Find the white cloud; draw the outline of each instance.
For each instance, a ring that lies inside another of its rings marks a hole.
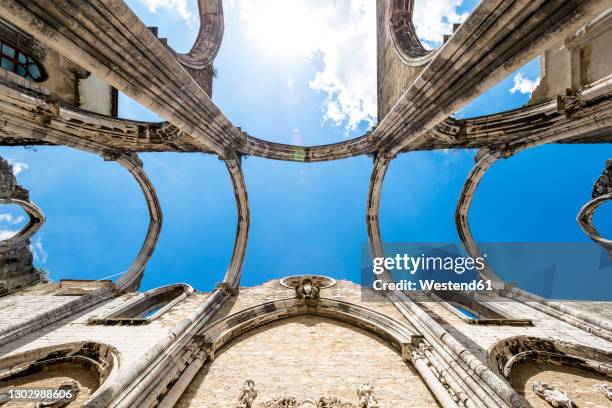
[[[329,121],[338,126],[343,126],[349,132],[364,124],[371,125],[376,118],[376,42],[375,21],[376,3],[371,0],[356,0],[349,2],[331,2],[327,0],[234,0],[239,9],[242,27],[251,44],[259,44],[263,51],[269,52],[273,57],[287,60],[301,58],[310,61],[321,59],[322,66],[308,83],[313,90],[322,92],[325,96],[322,108],[324,121]]]
[[[531,94],[535,88],[536,88],[540,81],[539,77],[533,80],[527,78],[519,71],[513,78],[513,86],[509,92],[513,94],[517,92],[524,94]]]
[[[44,249],[40,236],[35,241],[30,243],[30,249],[32,252],[34,262],[41,264],[46,263],[48,258],[48,253]]]
[[[22,215],[16,217],[9,213],[4,213],[0,214],[0,222],[6,222],[12,224],[18,224],[24,221],[24,216],[20,216]]]
[[[232,5],[240,15],[241,27],[246,35],[249,46],[259,45],[263,52],[268,52],[271,57],[285,60],[301,58],[322,63],[309,82],[310,88],[325,95],[322,108],[323,120],[345,128],[347,135],[361,126],[370,126],[375,122],[377,113],[376,76],[376,0],[335,1],[323,0],[233,0]],[[435,47],[441,43],[443,34],[452,34],[452,23],[461,23],[468,17],[468,12],[458,13],[457,9],[464,0],[415,1],[415,25],[419,36],[426,46]]]
[[[303,146],[304,144],[304,140],[299,130],[298,128],[294,129],[291,139],[291,144],[294,145]]]
[[[466,12],[458,14],[456,8],[462,5],[463,0],[436,0],[434,1],[416,1],[414,5],[414,17],[413,22],[419,38],[426,48],[434,48],[441,45],[443,35],[453,33],[452,26],[455,23],[463,23],[470,13]]]
[[[22,171],[27,170],[29,169],[29,165],[26,163],[14,161],[14,160],[9,158],[7,160],[10,165],[12,165],[12,170],[14,175],[16,176],[22,172]]]
[[[9,230],[0,230],[0,241],[2,241],[10,238],[14,236],[19,231]]]
[[[152,13],[157,13],[158,8],[163,8],[171,12],[176,12],[191,28],[191,24],[195,21],[195,16],[189,9],[188,4],[188,0],[139,0],[147,6],[148,10]]]

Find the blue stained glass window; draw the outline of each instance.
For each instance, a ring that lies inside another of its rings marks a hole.
[[[0,42],[0,51],[1,67],[7,70],[15,73],[30,80],[37,82],[42,82],[47,78],[45,70],[36,60],[29,56],[19,49],[8,44]]]

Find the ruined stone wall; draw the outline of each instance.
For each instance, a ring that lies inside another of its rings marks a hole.
[[[566,93],[566,89],[574,90],[602,79],[612,74],[612,8],[600,15],[576,33],[547,50],[541,57],[541,78],[539,86],[534,90],[530,103],[537,103],[549,100]]]
[[[56,51],[45,46],[14,26],[0,18],[0,39],[5,42],[19,49],[39,62],[45,69],[47,77],[44,81],[38,82],[15,80],[21,85],[29,85],[38,90],[40,86],[53,102],[60,102],[109,116],[112,112],[112,102],[113,92],[110,86],[96,78],[89,79],[89,73]],[[95,98],[106,100],[102,105]],[[17,80],[17,74],[10,76]],[[84,98],[80,97],[82,91]]]
[[[524,395],[530,404],[535,408],[547,408],[551,406],[550,404],[535,394],[531,388],[531,384],[539,381],[557,386],[570,396],[573,402],[579,407],[603,407],[610,406],[611,402],[597,389],[597,385],[608,382],[610,378],[603,374],[592,372],[576,367],[569,367],[543,363],[539,362],[526,362],[519,365],[513,369],[512,382],[515,388]]]
[[[20,336],[15,340],[0,347],[0,357],[5,358],[26,352],[32,352],[46,347],[63,345],[76,342],[87,342],[103,344],[115,348],[119,354],[120,365],[116,375],[120,376],[134,369],[135,365],[143,362],[151,352],[156,355],[155,345],[161,340],[169,336],[172,329],[200,303],[207,298],[208,294],[192,294],[177,304],[166,313],[148,324],[138,325],[93,325],[88,323],[89,318],[101,316],[119,308],[137,296],[143,296],[138,293],[130,293],[101,303],[82,312],[78,312],[57,322],[44,326],[44,318],[39,320],[43,327],[34,332]],[[18,295],[12,295],[1,299],[0,308],[2,312],[0,319],[4,325],[15,323],[15,319],[27,319],[37,313],[47,310],[51,311],[59,305],[72,301],[79,296],[62,296],[65,291],[57,285],[54,290],[49,283],[43,295],[34,290]]]
[[[381,407],[429,407],[437,404],[411,363],[404,362],[399,351],[380,338],[360,328],[320,316],[302,315],[278,320],[246,332],[215,351],[213,362],[207,361],[190,384],[178,403],[177,407],[235,407],[245,380],[254,380],[259,394],[255,405],[278,397],[293,396],[300,400],[333,396],[357,403],[357,386],[365,382],[372,383]],[[89,317],[98,317],[117,309],[141,294],[134,293],[120,296],[25,335],[0,347],[0,356],[4,357],[45,347],[85,341],[104,344],[117,349],[121,362],[120,373],[133,368],[185,317],[209,295],[203,293],[190,295],[159,318],[146,325],[88,325]],[[439,303],[424,295],[418,303],[428,314],[485,364],[489,364],[488,350],[501,340],[520,335],[554,339],[612,352],[612,344],[604,340],[512,300],[496,301],[495,307],[517,318],[531,319],[534,326],[484,325],[470,324]],[[79,285],[76,281],[62,289],[56,284],[40,285],[30,290],[0,299],[1,321],[12,322],[17,316],[25,317],[40,313],[72,300],[75,296],[58,296]],[[212,319],[219,320],[265,302],[295,297],[294,289],[282,286],[277,279],[258,286],[241,288],[237,297],[229,300]],[[412,327],[396,307],[387,301],[374,302],[362,300],[360,285],[339,280],[333,287],[321,289],[321,297],[352,303],[383,314],[407,326]],[[538,373],[529,365],[517,367],[517,390],[523,390],[536,379],[549,375],[552,369],[547,368]]]
[[[33,266],[33,256],[30,247],[30,239],[23,239],[12,242],[4,242],[0,243],[0,295],[20,289],[46,278],[44,271],[38,269]],[[29,192],[18,184],[12,170],[12,166],[4,159],[0,157],[0,199],[5,200],[18,199],[29,200]]]
[[[403,362],[401,356],[378,338],[360,329],[325,318],[305,315],[281,320],[262,326],[236,338],[219,352],[210,366],[205,366],[194,379],[179,402],[177,408],[195,407],[202,408],[234,408],[237,404],[244,381],[248,379],[253,380],[258,394],[254,406],[269,400],[285,396],[293,396],[299,401],[310,399],[317,401],[320,397],[333,396],[344,399],[356,404],[358,400],[356,390],[361,383],[368,382],[372,384],[380,407],[415,407],[424,408],[438,406],[432,396],[412,366]]]
[[[99,379],[97,373],[90,368],[82,364],[61,363],[52,365],[30,375],[7,381],[0,381],[0,386],[3,387],[44,388],[52,388],[56,389],[67,382],[72,380],[76,381],[79,387],[79,391],[75,399],[63,408],[76,408],[83,407],[91,395],[99,386]],[[6,403],[2,408],[15,408],[24,407],[24,403],[20,401]]]
[[[377,0],[377,78],[378,100],[378,120],[380,121],[389,111],[408,87],[418,76],[425,67],[411,67],[404,64],[400,59],[395,49],[390,35],[389,26],[390,0]]]
[[[86,78],[89,74],[77,66],[69,60],[53,50],[47,49],[45,56],[40,61],[47,71],[48,78],[40,84],[47,89],[54,100],[60,101],[75,106],[79,106],[80,101],[78,89],[79,84],[79,80]]]
[[[517,319],[532,319],[533,326],[491,325],[484,325],[470,324],[448,309],[439,302],[424,301],[420,304],[429,314],[435,320],[447,330],[469,350],[483,362],[488,362],[488,350],[500,340],[516,336],[531,336],[541,338],[547,338],[574,343],[612,352],[612,343],[600,338],[534,309],[522,303],[517,302],[510,299],[498,300],[491,303],[497,308]]]

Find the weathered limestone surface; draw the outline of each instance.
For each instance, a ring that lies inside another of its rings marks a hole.
[[[569,301],[567,302],[556,302],[554,303],[564,304],[576,309],[584,311],[592,314],[599,317],[600,319],[607,320],[612,322],[612,302],[594,301]]]
[[[513,371],[512,382],[515,387],[523,393],[534,408],[549,408],[550,404],[537,396],[531,389],[531,384],[538,381],[550,384],[553,384],[567,394],[578,407],[605,407],[610,406],[611,402],[597,389],[597,385],[608,382],[609,378],[604,375],[587,371],[579,368],[567,367],[561,367],[553,365],[536,362],[529,362],[518,365]]]
[[[391,1],[377,1],[377,24],[378,30],[377,42],[378,84],[378,119],[381,120],[390,110],[410,84],[414,81],[423,69],[423,67],[413,67],[405,65],[399,57],[393,45],[389,29],[389,21],[391,10]]]
[[[15,295],[0,298],[0,333],[9,325],[27,322],[33,315],[46,312],[68,303],[75,299],[69,296],[55,296],[51,295],[31,296],[24,296]]]
[[[195,378],[177,405],[180,408],[192,407],[203,408],[234,408],[237,404],[241,387],[246,379],[253,379],[258,394],[254,405],[275,398],[292,395],[301,400],[309,398],[315,401],[324,396],[338,396],[354,403],[358,402],[356,390],[361,383],[368,382],[374,386],[376,397],[381,407],[417,407],[424,408],[438,406],[413,367],[404,363],[397,352],[367,332],[329,319],[307,315],[284,319],[258,328],[237,338],[216,356],[210,367],[204,367]]]
[[[5,357],[44,347],[69,343],[86,341],[114,346],[120,353],[121,364],[117,375],[119,375],[141,360],[158,341],[169,333],[183,317],[189,314],[194,307],[208,297],[208,294],[193,294],[185,299],[159,318],[147,325],[135,326],[121,326],[89,325],[88,318],[108,313],[118,308],[136,296],[141,296],[138,292],[121,296],[88,310],[51,324],[33,333],[27,334],[12,342],[0,347],[0,356]],[[60,303],[72,300],[70,296],[13,296],[2,299],[0,306],[2,311],[2,323],[10,323],[15,316],[28,317],[34,310],[39,311],[33,303],[38,303],[48,308],[55,303]]]
[[[28,224],[11,237],[0,241],[0,294],[7,294],[23,288],[45,279],[45,272],[33,267],[33,257],[30,247],[30,236],[35,233],[44,221],[44,217],[38,208],[29,201],[29,191],[18,184],[11,165],[0,156],[0,203],[9,204],[16,204],[22,207],[29,218]]]
[[[612,21],[612,10],[608,10],[600,15],[584,27],[576,32],[571,36],[547,50],[542,56],[541,65],[542,77],[539,85],[533,92],[530,103],[537,103],[552,99],[559,95],[565,94],[566,89],[577,89],[581,86],[585,86],[609,76],[612,72],[612,54],[610,50],[612,42],[612,32],[609,28]]]
[[[612,343],[585,332],[569,324],[553,318],[546,314],[531,308],[524,304],[511,300],[504,300],[500,298],[493,303],[495,307],[517,318],[532,319],[533,326],[476,325],[468,323],[446,308],[440,302],[424,302],[420,304],[428,311],[430,316],[438,322],[456,338],[464,344],[467,349],[484,362],[488,361],[488,349],[502,339],[520,335],[542,338],[551,338],[588,346],[612,352]]]
[[[75,400],[64,407],[67,408],[82,408],[95,389],[99,388],[99,381],[98,377],[94,371],[84,365],[61,363],[46,368],[42,371],[37,372],[27,379],[17,379],[1,383],[2,387],[10,386],[14,387],[33,388],[57,388],[71,380],[77,382],[79,390]],[[22,402],[9,402],[2,408],[23,408],[25,404]],[[32,403],[28,405],[34,406]]]

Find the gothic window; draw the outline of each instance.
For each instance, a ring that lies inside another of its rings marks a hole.
[[[31,81],[40,82],[44,81],[47,77],[45,70],[35,59],[28,55],[18,48],[12,46],[4,42],[0,41],[0,63],[2,68],[15,73]]]
[[[141,294],[133,300],[116,310],[102,316],[89,318],[89,324],[147,324],[161,316],[187,296],[193,293],[193,288],[185,284],[176,284],[157,288]]]
[[[432,293],[433,298],[438,301],[447,309],[468,323],[473,324],[512,325],[531,325],[532,323],[530,319],[517,318],[511,315],[506,311],[494,306],[490,299],[480,299],[478,295],[474,293],[451,291],[436,291]]]

